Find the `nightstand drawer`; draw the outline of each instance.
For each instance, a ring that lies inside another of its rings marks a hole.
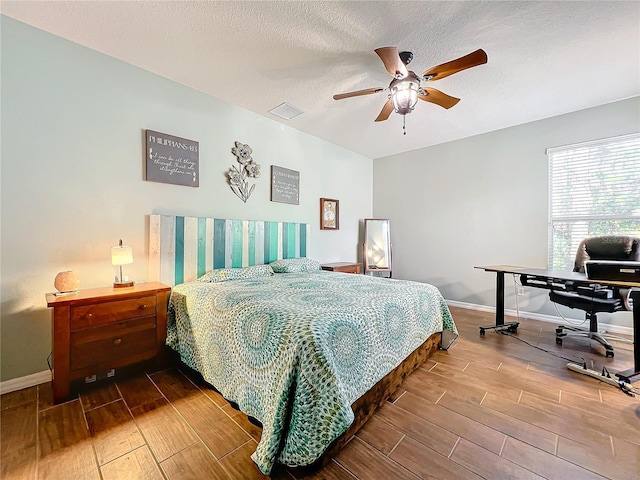
[[[71,307],[71,330],[75,330],[117,321],[146,316],[155,315],[156,311],[156,295],[112,301],[88,305]]]
[[[153,316],[124,322],[114,323],[103,327],[90,329],[71,333],[70,344],[70,370],[74,370],[124,358],[148,352],[150,357],[156,353],[156,318]]]

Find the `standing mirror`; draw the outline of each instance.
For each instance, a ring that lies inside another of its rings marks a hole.
[[[385,277],[391,277],[392,267],[390,233],[389,219],[364,219],[364,249],[363,253],[364,267],[364,273],[370,275]]]

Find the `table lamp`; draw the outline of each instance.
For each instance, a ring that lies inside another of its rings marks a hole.
[[[122,239],[119,240],[119,245],[111,248],[111,253],[112,265],[116,265],[119,266],[119,270],[120,276],[115,279],[113,286],[116,287],[130,287],[134,285],[134,281],[129,281],[128,277],[123,277],[122,269],[122,265],[132,264],[133,260],[132,247],[123,245]]]

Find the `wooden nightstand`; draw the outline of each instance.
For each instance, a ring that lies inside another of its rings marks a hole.
[[[321,267],[324,270],[347,273],[357,274],[361,274],[361,266],[359,263],[341,262],[332,263],[322,264]]]
[[[153,358],[162,351],[166,336],[167,306],[171,288],[161,283],[151,282],[124,288],[108,287],[82,290],[74,294],[60,296],[46,294],[47,306],[52,307],[53,379],[53,394],[55,404],[64,401],[69,397],[70,382],[77,379],[105,375],[112,370]]]

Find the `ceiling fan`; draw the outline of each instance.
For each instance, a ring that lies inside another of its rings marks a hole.
[[[374,50],[380,58],[386,69],[394,78],[389,85],[389,97],[375,121],[383,121],[388,119],[392,111],[404,116],[414,110],[418,99],[439,105],[447,109],[457,104],[460,99],[446,94],[436,89],[422,86],[421,84],[441,79],[458,72],[487,62],[487,55],[485,51],[480,49],[462,57],[426,70],[420,78],[414,71],[407,70],[407,65],[413,60],[413,53],[408,51],[398,52],[397,47],[383,47]],[[334,100],[382,92],[385,88],[372,88],[346,93],[333,95]]]

